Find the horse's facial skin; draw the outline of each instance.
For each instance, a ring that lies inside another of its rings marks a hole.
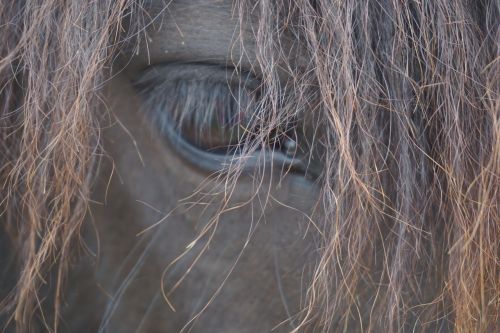
[[[123,56],[128,65],[110,81],[105,102],[108,109],[103,111],[110,123],[102,131],[103,147],[106,153],[100,165],[84,239],[86,245],[95,256],[83,256],[85,263],[81,263],[72,270],[66,294],[62,331],[73,332],[178,332],[183,328],[196,332],[270,332],[289,331],[298,320],[296,316],[304,299],[307,280],[313,265],[314,244],[309,231],[313,227],[308,217],[313,212],[319,196],[316,186],[300,172],[291,172],[282,177],[282,169],[268,167],[262,176],[241,175],[229,201],[215,228],[210,228],[204,237],[193,243],[194,239],[211,220],[224,198],[224,186],[209,177],[211,171],[186,159],[145,114],[145,104],[134,84],[145,70],[171,63],[186,63],[183,69],[205,65],[232,66],[237,64],[244,70],[250,71],[254,56],[233,47],[237,28],[229,1],[211,1],[205,0],[174,2],[160,14],[164,4],[159,0],[153,6],[152,16],[160,15],[156,23],[148,28],[147,46],[143,38],[139,53],[132,57]],[[248,50],[252,50],[251,31],[244,30]],[[214,230],[209,246],[196,261]],[[203,195],[202,191],[222,192]],[[201,191],[191,197],[202,183]]]

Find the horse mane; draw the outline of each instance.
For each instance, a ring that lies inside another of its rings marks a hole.
[[[500,255],[499,178],[500,174],[499,71],[498,52],[500,4],[493,0],[422,1],[360,0],[338,1],[315,0],[277,1],[272,0],[236,1],[236,14],[243,27],[250,16],[258,17],[255,29],[257,63],[261,72],[261,107],[268,117],[260,129],[261,142],[276,132],[276,128],[307,112],[322,128],[310,149],[317,149],[325,169],[318,181],[322,188],[323,226],[319,258],[309,286],[300,324],[296,331],[395,331],[449,327],[457,332],[490,332],[500,326]],[[0,309],[20,333],[31,329],[31,318],[38,317],[49,330],[57,331],[62,288],[71,252],[85,214],[99,150],[99,135],[96,112],[101,88],[105,83],[118,50],[126,44],[140,41],[147,16],[143,1],[122,0],[78,1],[36,0],[26,1],[3,1],[0,7],[0,121],[1,239],[10,256],[5,269],[11,281],[1,282],[2,298]],[[288,82],[280,80],[285,71]]]

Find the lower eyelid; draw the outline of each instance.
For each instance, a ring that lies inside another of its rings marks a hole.
[[[204,172],[214,173],[224,171],[229,171],[233,168],[237,168],[242,171],[242,175],[248,174],[253,174],[258,167],[267,165],[278,170],[286,170],[305,174],[313,174],[307,171],[312,167],[305,160],[286,155],[279,151],[267,150],[259,150],[252,153],[247,153],[240,155],[235,153],[230,155],[214,154],[208,152],[197,148],[188,142],[176,132],[168,129],[164,134],[167,136],[169,144],[174,150],[179,155],[192,166],[199,169]],[[312,178],[317,178],[314,174]]]

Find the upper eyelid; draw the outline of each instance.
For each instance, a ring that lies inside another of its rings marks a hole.
[[[134,86],[140,88],[149,85],[159,85],[177,80],[190,81],[211,82],[226,83],[230,86],[241,85],[251,90],[256,89],[260,86],[260,82],[252,73],[239,70],[235,68],[213,64],[197,63],[168,63],[166,64],[160,64],[151,66],[141,72],[136,80],[132,81]]]

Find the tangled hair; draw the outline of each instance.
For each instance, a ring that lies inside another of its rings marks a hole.
[[[1,304],[0,308],[15,321],[15,325],[21,332],[30,330],[30,319],[35,313],[49,326],[42,310],[45,306],[39,289],[50,289],[54,296],[54,318],[58,318],[61,285],[66,271],[71,242],[78,233],[87,205],[92,166],[96,151],[98,135],[95,122],[95,108],[99,89],[103,83],[117,43],[123,17],[133,14],[140,4],[124,0],[86,1],[35,0],[31,1],[1,1],[0,6],[0,57],[1,199],[2,227],[14,251],[9,251],[13,256],[9,274],[15,274],[15,285]],[[57,319],[52,327],[57,330]]]
[[[499,77],[500,4],[496,0],[418,1],[372,0],[327,1],[315,0],[276,1],[272,0],[235,1],[242,27],[251,16],[257,16],[255,49],[262,83],[260,103],[268,118],[258,134],[262,142],[300,115],[306,115],[322,126],[311,143],[325,167],[318,181],[322,185],[324,218],[319,259],[310,282],[300,324],[294,331],[421,331],[492,332],[500,326],[500,262],[499,169],[500,164]],[[11,248],[15,283],[0,307],[21,332],[30,330],[30,320],[35,314],[56,331],[62,281],[67,268],[69,248],[79,230],[85,212],[99,136],[95,113],[100,89],[105,80],[116,49],[131,36],[139,36],[141,3],[123,0],[77,1],[36,0],[28,1],[1,1],[0,54],[1,191],[3,239]],[[53,306],[53,325],[45,322],[46,307]],[[134,23],[122,34],[122,18]],[[52,302],[42,301],[49,294]]]

